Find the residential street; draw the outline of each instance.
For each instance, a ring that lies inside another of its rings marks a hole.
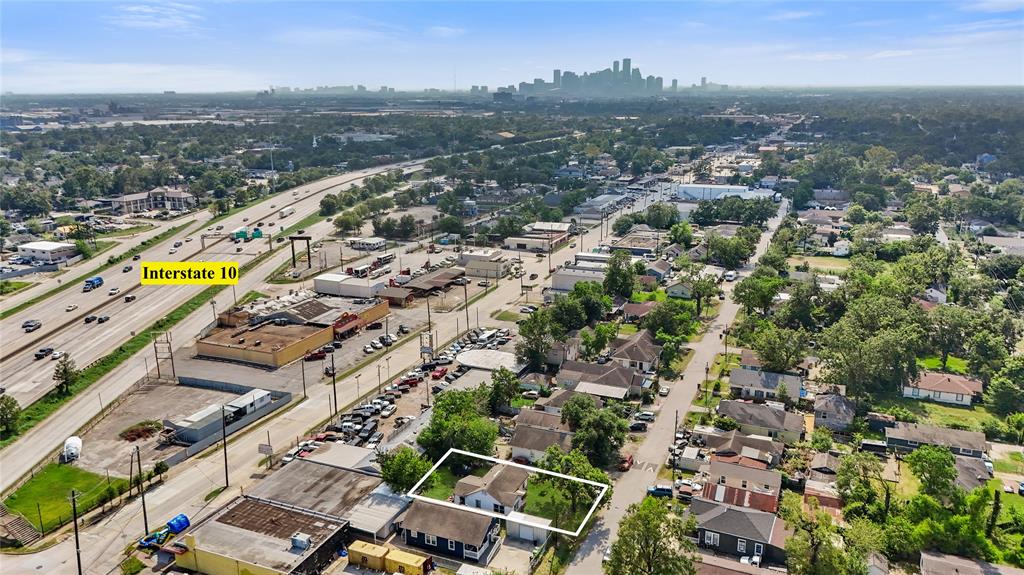
[[[736,316],[739,306],[730,300],[731,288],[735,283],[725,283],[726,298],[719,310],[718,315],[702,339],[690,345],[694,353],[681,378],[672,384],[672,390],[664,402],[656,420],[650,426],[645,440],[640,447],[631,470],[623,474],[615,484],[611,504],[597,517],[567,571],[567,575],[593,575],[602,571],[601,563],[605,549],[615,541],[613,535],[628,506],[642,500],[648,487],[656,483],[658,470],[665,462],[674,437],[676,412],[682,422],[704,376],[705,365],[710,365],[718,353],[725,352],[720,335]],[[788,200],[784,200],[776,216],[767,223],[768,229],[762,236],[754,255],[742,271],[744,277],[752,271],[756,262],[767,249],[772,237],[788,207]]]

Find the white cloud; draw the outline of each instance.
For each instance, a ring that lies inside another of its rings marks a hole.
[[[961,6],[961,10],[977,12],[998,13],[1002,13],[1016,11],[1024,9],[1024,0],[981,0],[979,1],[966,3]]]
[[[780,12],[767,16],[765,19],[769,21],[789,21],[803,19],[814,15],[814,12],[804,11],[783,11],[785,12]]]
[[[791,54],[786,57],[787,60],[800,61],[822,62],[844,60],[848,58],[846,54],[831,52],[813,52],[807,53]]]
[[[426,34],[431,37],[447,39],[460,37],[466,33],[466,30],[462,28],[446,26],[432,26],[426,29]]]
[[[5,65],[20,64],[40,59],[42,55],[35,51],[10,48],[0,48],[0,64]]]
[[[102,20],[110,24],[123,28],[147,30],[159,30],[185,32],[194,31],[204,19],[199,8],[188,4],[173,2],[165,3],[117,5],[114,13],[103,16]]]
[[[885,59],[909,57],[919,53],[919,51],[911,50],[882,50],[869,55],[866,59],[870,60]]]
[[[345,26],[328,28],[314,27],[293,27],[285,29],[275,34],[273,38],[279,42],[296,46],[315,47],[328,47],[349,46],[372,42],[391,41],[395,39],[393,35],[383,30],[370,27]]]

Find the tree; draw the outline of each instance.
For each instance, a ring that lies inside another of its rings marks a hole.
[[[490,389],[488,397],[489,408],[492,414],[497,414],[500,408],[510,405],[511,401],[517,396],[519,388],[519,381],[515,374],[504,367],[500,367],[492,373]]]
[[[922,445],[905,457],[905,461],[915,475],[920,481],[920,492],[933,497],[940,498],[951,496],[956,489],[955,480],[958,474],[955,464],[955,458],[948,448],[929,445]]]
[[[670,229],[669,234],[669,240],[675,244],[679,244],[688,249],[692,247],[693,243],[693,235],[692,228],[688,222],[682,222],[673,225]]]
[[[881,488],[884,498],[880,512],[874,517],[881,523],[885,523],[888,519],[892,498],[892,484],[884,478],[884,466],[876,456],[870,453],[857,451],[845,456],[841,459],[836,478],[836,484],[839,491],[848,506],[852,503],[864,505],[874,504]]]
[[[785,280],[770,272],[756,272],[739,282],[734,289],[732,296],[733,300],[743,306],[748,314],[758,310],[764,317],[770,313],[774,299],[785,285]]]
[[[52,378],[56,385],[56,390],[63,395],[69,395],[72,389],[79,379],[81,372],[77,369],[74,361],[68,354],[64,354],[57,362]]]
[[[557,445],[552,445],[547,448],[543,457],[536,463],[538,468],[563,474],[574,478],[585,479],[609,486],[601,504],[607,506],[611,498],[611,482],[606,473],[595,467],[580,450],[574,449],[567,453],[563,453]],[[570,511],[574,513],[585,506],[590,506],[601,490],[595,486],[572,479],[567,479],[540,474],[530,480],[539,483],[547,483],[560,490],[570,502]]]
[[[563,335],[571,331],[577,330],[583,327],[587,324],[587,316],[586,311],[583,306],[578,300],[568,297],[560,296],[556,296],[554,303],[549,309],[551,321],[561,328],[551,330],[559,335]]]
[[[1017,440],[1019,444],[1024,443],[1024,413],[1019,412],[1010,414],[1006,418],[1006,423],[1007,427],[1013,430],[1017,433]]]
[[[542,309],[533,313],[520,324],[519,332],[520,336],[515,348],[517,360],[526,364],[531,371],[539,371],[544,365],[547,355],[553,344],[553,339],[550,329],[551,316],[547,309]]]
[[[585,394],[575,394],[564,403],[561,412],[561,422],[568,425],[571,430],[576,430],[584,419],[597,409],[596,405],[592,396]]]
[[[735,269],[739,267],[750,257],[753,252],[753,247],[740,237],[726,238],[713,233],[708,236],[707,240],[709,256],[711,260],[717,262],[728,269]]]
[[[601,283],[592,281],[585,282],[577,282],[569,293],[568,297],[577,301],[582,305],[585,313],[587,323],[591,323],[603,319],[607,313],[611,310],[612,304],[612,298],[605,293]]]
[[[1007,354],[1004,340],[992,332],[984,329],[978,331],[968,340],[967,349],[968,366],[972,374],[977,375],[983,382],[988,383],[994,374],[1000,369]]]
[[[696,317],[700,318],[705,308],[710,306],[712,298],[717,294],[719,289],[717,281],[715,277],[709,274],[697,274],[690,279],[690,288],[691,296],[696,305]]]
[[[934,308],[930,314],[931,335],[930,340],[940,352],[942,370],[946,370],[949,354],[960,352],[969,333],[973,332],[974,319],[970,311],[966,308],[954,305],[941,305]]]
[[[377,462],[384,482],[396,493],[406,493],[432,468],[431,461],[418,454],[413,448],[403,445],[395,449],[387,452],[379,449],[376,455]]]
[[[603,323],[597,325],[593,330],[585,329],[580,332],[581,349],[583,357],[589,361],[597,357],[608,345],[613,340],[617,333],[618,323]]]
[[[823,427],[816,427],[812,433],[811,448],[820,453],[827,453],[832,447],[833,443],[831,431],[827,428]]]
[[[659,333],[664,332],[671,335],[686,335],[692,333],[693,327],[693,321],[689,309],[686,304],[675,299],[668,299],[658,303],[645,315],[641,322],[642,327],[648,330],[652,336],[657,337]]]
[[[787,568],[792,575],[853,575],[866,572],[867,549],[843,549],[839,544],[840,532],[829,514],[821,509],[817,499],[812,497],[808,502],[808,508],[805,512],[803,498],[798,493],[786,491],[783,495],[779,516],[785,520],[786,526],[794,533],[785,542]]]
[[[476,390],[450,390],[445,393],[437,396],[430,421],[419,434],[416,441],[424,448],[431,459],[439,459],[452,448],[456,448],[484,455],[491,455],[498,432],[497,425],[484,416],[485,407],[481,404],[486,401]]]
[[[602,468],[607,466],[616,460],[619,450],[625,442],[628,430],[628,423],[609,409],[601,409],[585,414],[576,429],[572,441],[573,448],[583,452],[594,466]]]
[[[631,263],[631,258],[628,252],[622,251],[616,251],[609,260],[605,273],[605,278],[603,284],[605,293],[614,296],[620,296],[626,298],[630,297],[634,288],[635,275]]]
[[[631,504],[618,527],[618,538],[611,548],[611,556],[604,569],[608,575],[695,575],[697,559],[694,546],[688,535],[694,528],[655,498],[647,496],[638,504]]]
[[[5,435],[16,431],[21,413],[20,407],[17,401],[10,395],[0,396],[0,433]]]
[[[755,351],[765,370],[775,372],[786,372],[792,369],[802,361],[810,340],[810,333],[801,328],[797,329],[780,328],[771,322],[764,322],[762,326],[755,332],[751,347]]]

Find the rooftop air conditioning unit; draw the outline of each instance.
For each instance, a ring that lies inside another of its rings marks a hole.
[[[295,532],[291,537],[291,543],[293,548],[305,550],[311,548],[311,536],[301,532]]]

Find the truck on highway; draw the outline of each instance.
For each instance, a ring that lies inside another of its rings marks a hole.
[[[293,214],[296,210],[292,207],[287,207],[279,211],[279,218],[284,218],[288,216]]]
[[[103,285],[103,278],[99,276],[94,276],[96,277],[89,278],[84,281],[83,292],[88,292],[98,288]]]

